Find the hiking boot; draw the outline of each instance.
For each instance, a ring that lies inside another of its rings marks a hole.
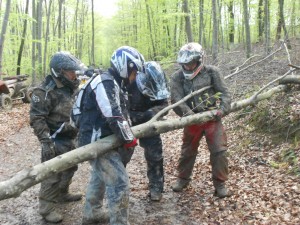
[[[162,192],[156,189],[151,189],[150,192],[150,199],[153,201],[160,201],[162,197]]]
[[[67,202],[71,202],[78,201],[82,199],[82,194],[73,194],[67,193],[63,193],[58,197],[56,198],[56,202],[60,203]]]
[[[175,192],[180,192],[186,187],[187,187],[190,181],[190,180],[180,178],[176,178],[178,179],[172,184],[172,190]]]
[[[96,214],[95,213],[93,217],[87,217],[83,216],[82,223],[82,225],[90,225],[102,223],[108,223],[110,218],[109,217],[108,212],[104,210],[100,210],[100,212]]]
[[[58,223],[62,221],[63,220],[63,216],[57,212],[55,211],[51,211],[50,213],[42,217],[48,222],[51,223]]]
[[[218,185],[215,189],[214,197],[215,196],[216,196],[220,198],[230,197],[232,194],[226,187],[224,183],[222,183]]]

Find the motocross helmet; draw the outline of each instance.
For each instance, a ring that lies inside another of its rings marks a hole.
[[[144,60],[145,62],[143,55],[138,52],[135,48],[127,46],[123,46],[119,48],[113,53],[113,54],[111,58],[111,66],[118,74],[122,79],[128,79],[130,73],[134,70],[142,72],[143,70]]]
[[[204,51],[201,45],[197,43],[193,42],[190,43],[186,44],[180,49],[180,50],[178,54],[177,62],[182,66],[182,70],[184,75],[186,79],[190,80],[194,78],[201,70],[203,66]],[[193,62],[197,62],[197,65],[194,70],[190,71],[186,70],[184,67],[185,64],[188,64]]]
[[[136,79],[137,86],[140,92],[144,95],[149,97],[151,101],[167,99],[170,95],[168,88],[167,81],[164,73],[159,64],[153,61],[150,61],[145,63],[145,73],[141,72],[138,72]]]
[[[52,57],[50,61],[50,67],[52,76],[56,78],[62,82],[62,84],[74,90],[77,89],[80,83],[79,79],[71,80],[66,77],[63,72],[63,70],[70,71],[75,71],[76,75],[82,74],[85,68],[84,64],[78,59],[74,56],[69,53],[70,52],[61,51],[56,53],[52,56]]]

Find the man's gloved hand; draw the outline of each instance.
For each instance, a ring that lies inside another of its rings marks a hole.
[[[42,142],[42,162],[44,162],[53,158],[56,156],[55,146],[54,142],[50,141],[46,141],[48,142]]]
[[[129,149],[134,147],[138,145],[137,144],[138,139],[134,138],[131,142],[127,143],[126,143],[122,146],[126,149]]]
[[[61,132],[64,135],[71,138],[75,138],[76,137],[78,132],[78,128],[77,128],[73,126],[69,123],[65,123],[65,124]]]

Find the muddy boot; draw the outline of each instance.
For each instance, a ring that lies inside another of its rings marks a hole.
[[[51,211],[50,213],[42,217],[48,222],[51,223],[58,223],[62,221],[63,220],[63,216],[57,212],[55,211]]]
[[[108,223],[110,219],[107,211],[103,209],[102,209],[97,213],[96,213],[91,217],[89,217],[83,216],[82,223],[82,225],[89,225],[103,223]]]
[[[180,178],[176,178],[178,179],[172,184],[172,190],[175,192],[180,192],[186,187],[187,187],[190,181],[190,180]]]
[[[153,201],[160,201],[162,197],[162,192],[157,188],[151,188],[150,191],[150,199]]]
[[[226,182],[214,182],[215,190],[214,196],[216,196],[220,198],[230,197],[233,194],[226,188],[225,183]]]
[[[78,201],[82,199],[82,194],[74,194],[66,193],[62,193],[59,195],[60,196],[56,198],[56,202],[60,203],[67,202],[71,202]]]

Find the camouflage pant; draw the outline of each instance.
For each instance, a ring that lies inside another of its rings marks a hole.
[[[41,186],[39,194],[39,210],[40,214],[44,216],[48,214],[54,210],[55,206],[54,204],[59,196],[60,195],[68,192],[69,186],[71,183],[72,178],[74,174],[78,168],[78,166],[74,166],[62,172],[53,175],[42,182],[41,181]],[[70,151],[74,149],[74,142],[69,139],[55,139],[54,141],[55,143],[56,155],[60,155]]]
[[[110,218],[110,224],[127,225],[129,212],[128,208],[129,200],[129,179],[125,168],[121,160],[119,153],[115,150],[111,150],[111,151],[100,157],[90,161],[92,167],[91,176],[87,189],[86,194],[86,201],[84,209],[84,217],[93,218],[95,214],[97,214],[103,205],[103,200],[106,189],[107,200],[108,202],[108,207]]]
[[[226,154],[227,146],[227,137],[223,126],[221,121],[210,121],[206,123],[201,125],[194,125],[185,127],[183,133],[183,143],[181,149],[181,153],[177,169],[178,171],[178,177],[180,178],[189,180],[192,174],[192,172],[198,151],[199,143],[202,137],[205,136],[209,151],[210,151],[210,160],[212,168],[212,178],[214,182],[225,182],[228,178],[228,162]]]
[[[147,162],[147,174],[149,181],[149,188],[156,188],[160,191],[162,192],[164,187],[164,175],[163,160],[162,141],[160,135],[154,135],[156,136],[141,138],[139,140],[140,146],[144,148],[144,155]],[[119,148],[119,152],[121,156],[123,164],[126,166],[129,162],[131,158],[134,151],[134,149],[127,149]]]

